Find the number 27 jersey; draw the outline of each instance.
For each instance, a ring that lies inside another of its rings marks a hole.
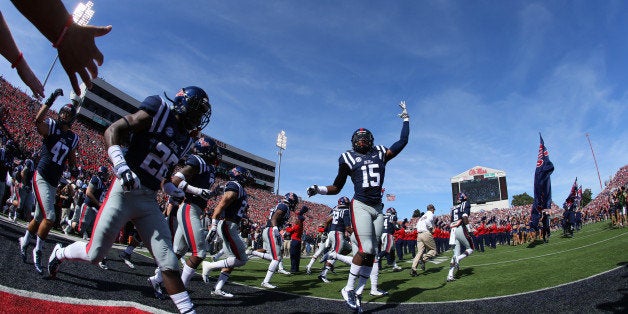
[[[339,159],[340,164],[346,164],[350,170],[350,176],[354,186],[354,198],[364,203],[371,205],[380,205],[382,196],[382,187],[384,182],[386,159],[386,154],[387,148],[381,145],[373,147],[367,154],[361,154],[351,150],[342,154]]]

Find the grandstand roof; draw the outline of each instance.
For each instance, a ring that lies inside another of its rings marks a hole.
[[[451,178],[451,183],[463,181],[472,179],[476,176],[493,177],[502,177],[506,176],[506,171],[480,166],[476,166],[469,169]]]

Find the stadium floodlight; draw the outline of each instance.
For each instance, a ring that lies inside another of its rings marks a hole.
[[[287,141],[286,132],[283,130],[277,135],[276,145],[279,149],[278,153],[279,157],[277,179],[277,183],[276,194],[279,195],[280,185],[280,170],[281,166],[282,152],[286,149]]]
[[[81,26],[87,25],[93,16],[95,12],[92,8],[93,6],[93,2],[89,1],[86,3],[79,3],[73,12],[73,19],[75,23]],[[50,75],[59,57],[57,54],[45,78],[43,84],[44,88]]]

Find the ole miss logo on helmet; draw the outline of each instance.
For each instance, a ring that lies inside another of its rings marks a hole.
[[[204,137],[200,137],[202,138],[199,138],[198,143],[199,143],[201,147],[209,147],[210,145],[210,143],[206,141]]]

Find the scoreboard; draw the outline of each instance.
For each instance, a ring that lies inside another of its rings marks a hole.
[[[485,204],[495,202],[508,201],[508,196],[506,178],[505,172],[498,170],[477,166],[452,178],[451,182],[452,186],[452,204],[458,204],[458,194],[461,192],[466,195],[471,204]]]

